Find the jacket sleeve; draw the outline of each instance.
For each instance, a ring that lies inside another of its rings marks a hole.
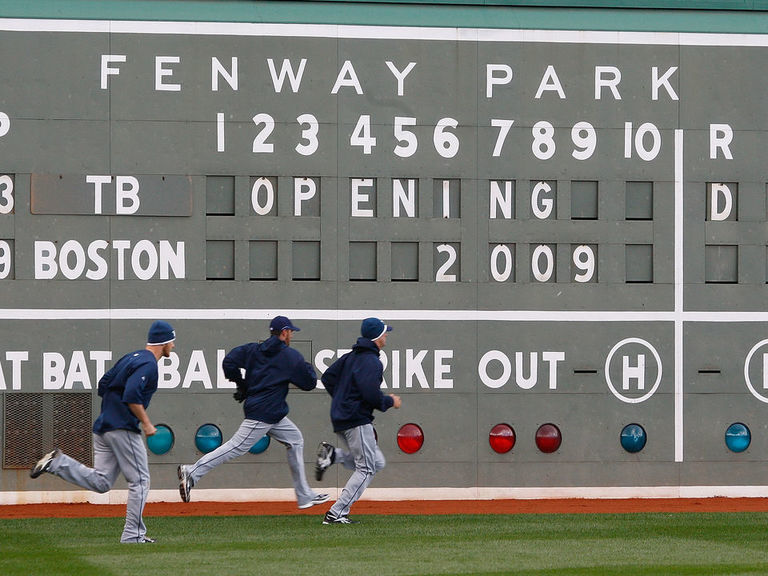
[[[290,381],[303,390],[308,391],[313,390],[317,384],[317,377],[313,367],[307,362],[304,359],[301,355],[297,353],[298,357],[298,362],[295,364],[290,376]]]
[[[126,381],[122,397],[122,401],[127,404],[141,404],[145,409],[149,407],[150,400],[157,388],[157,365],[147,362],[138,366],[128,377]]]
[[[245,383],[241,372],[241,369],[245,367],[245,360],[247,353],[248,344],[233,348],[225,357],[222,362],[222,369],[224,374],[227,379],[233,382],[240,387]]]
[[[383,393],[381,389],[381,385],[383,378],[383,367],[378,358],[371,357],[371,359],[365,362],[355,374],[358,389],[365,402],[370,406],[384,412],[394,405],[394,401],[392,397]]]

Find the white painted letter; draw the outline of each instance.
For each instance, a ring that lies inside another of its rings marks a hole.
[[[130,176],[116,176],[116,214],[134,214],[138,211],[140,204],[140,200],[138,195],[139,185],[137,178]]]
[[[436,389],[453,389],[453,379],[444,377],[450,374],[451,366],[443,361],[453,358],[453,350],[435,350],[434,355],[434,380],[433,387]]]
[[[402,206],[407,216],[413,219],[416,215],[416,193],[415,189],[416,183],[416,179],[407,179],[407,192],[403,185],[403,180],[399,179],[393,179],[393,217],[397,218],[400,217],[400,208]]]
[[[109,64],[113,62],[126,62],[126,55],[106,55],[102,54],[101,59],[101,89],[108,89],[108,75],[118,75],[120,72],[119,68],[115,68],[109,67]]]
[[[680,99],[669,82],[669,77],[677,71],[679,67],[670,67],[661,78],[658,77],[658,67],[652,67],[652,100],[658,100],[659,87],[663,86],[672,100],[676,101]]]
[[[513,77],[513,72],[511,67],[507,65],[497,64],[486,64],[486,98],[493,98],[493,85],[505,85],[510,83]],[[501,72],[500,76],[495,75],[496,72]]]
[[[300,88],[304,70],[307,61],[304,57],[300,62],[298,72],[294,73],[290,60],[284,58],[279,75],[277,74],[273,59],[269,58],[267,61],[273,83],[274,89],[276,93],[280,93],[286,76],[288,76],[291,86],[292,92],[297,93]]]
[[[622,100],[618,90],[618,85],[621,80],[621,73],[618,68],[611,66],[595,66],[595,99],[600,101],[601,97],[602,87],[608,87],[611,91],[615,100]],[[602,77],[605,73],[606,78]]]
[[[362,187],[372,187],[373,183],[373,180],[369,178],[359,179],[361,178],[354,178],[351,183],[352,187],[352,199],[351,216],[356,217],[373,217],[374,213],[373,209],[363,209],[359,207],[361,203],[369,201],[369,194],[360,191]]]
[[[180,63],[180,57],[164,56],[157,56],[155,59],[156,64],[155,71],[155,89],[159,91],[181,91],[181,84],[167,84],[163,83],[163,77],[173,75],[173,70],[164,68],[163,64],[169,64]]]
[[[722,151],[724,157],[729,160],[733,159],[729,146],[733,139],[733,131],[731,126],[727,124],[710,124],[710,159],[717,159],[717,149]]]
[[[553,65],[549,65],[541,81],[534,99],[540,99],[543,92],[546,91],[556,91],[561,99],[566,99],[563,88]]]
[[[397,80],[398,88],[398,96],[404,96],[404,82],[405,78],[415,66],[417,62],[410,62],[406,68],[402,72],[398,71],[393,62],[387,60],[386,64]]]
[[[713,184],[711,185],[710,208],[710,217],[711,221],[724,221],[730,216],[732,209],[732,193],[728,186],[724,184]],[[724,201],[722,210],[719,209],[720,204],[719,199],[721,195]]]
[[[337,94],[340,87],[345,86],[354,87],[358,95],[362,95],[363,91],[360,84],[351,61],[347,60],[344,63],[337,77],[336,82],[332,90],[331,94]]]
[[[307,201],[314,197],[316,193],[316,186],[315,181],[310,178],[295,178],[294,183],[294,216],[301,216],[302,214],[301,208],[302,202]]]
[[[220,76],[227,82],[234,91],[238,91],[238,57],[231,57],[231,72],[228,72],[221,63],[218,58],[212,56],[211,71],[211,87],[212,91],[218,91],[219,87],[218,80]]]

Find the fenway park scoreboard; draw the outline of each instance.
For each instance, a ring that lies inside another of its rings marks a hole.
[[[174,489],[176,465],[194,460],[234,432],[243,416],[219,367],[227,349],[266,337],[269,318],[284,313],[302,328],[293,341],[319,375],[355,342],[362,318],[374,314],[395,327],[382,356],[386,392],[403,395],[403,408],[376,418],[378,437],[389,464],[374,483],[379,495],[475,496],[480,495],[759,494],[768,453],[768,161],[767,37],[694,34],[185,22],[0,20],[0,379],[2,483],[8,494],[71,489],[53,477],[30,482],[20,471],[54,446],[90,462],[90,426],[99,409],[98,378],[122,354],[143,346],[149,324],[157,318],[172,322],[179,336],[174,354],[160,363],[160,383],[148,413],[165,434],[150,454],[154,489]],[[249,489],[255,497],[291,487],[281,445],[262,446],[210,476],[200,489]],[[327,393],[290,393],[291,417],[304,432],[308,468],[317,441],[332,440]],[[323,481],[343,487],[343,470]]]

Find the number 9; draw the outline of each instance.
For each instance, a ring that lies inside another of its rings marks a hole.
[[[594,127],[589,122],[579,122],[573,126],[571,133],[571,138],[575,146],[580,149],[572,151],[572,156],[578,160],[585,160],[591,157],[596,149],[597,141],[597,135]]]
[[[9,245],[7,241],[0,241],[0,279],[4,279],[8,277],[10,273],[12,261],[11,260],[11,250]]]
[[[582,283],[588,282],[593,278],[595,271],[595,257],[594,252],[590,246],[586,245],[578,245],[573,252],[573,262],[576,268],[582,271],[582,273],[574,275],[574,281]]]

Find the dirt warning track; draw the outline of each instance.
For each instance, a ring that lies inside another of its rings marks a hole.
[[[557,499],[535,500],[450,500],[360,501],[355,504],[354,514],[525,514],[548,513],[616,513],[667,512],[768,512],[768,498],[685,498],[681,499]],[[148,503],[143,514],[147,517],[170,516],[298,515],[320,515],[330,507],[330,503],[305,510],[298,510],[294,502],[206,502],[176,503]],[[0,519],[31,518],[122,517],[125,513],[125,505],[83,504],[63,504],[0,505]]]

